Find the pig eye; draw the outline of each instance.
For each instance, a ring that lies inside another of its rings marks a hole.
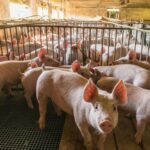
[[[113,107],[113,111],[117,111],[117,106],[115,104]]]

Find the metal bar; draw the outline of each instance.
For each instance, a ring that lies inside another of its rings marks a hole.
[[[13,42],[13,38],[11,29],[10,27],[10,32],[11,44],[12,48],[11,51],[13,51],[12,55],[13,53],[13,58],[14,60],[14,46],[12,40]],[[11,52],[10,51],[10,53],[11,53]]]
[[[6,29],[4,27],[4,35],[6,44],[6,48],[8,60],[9,60],[8,54],[8,50],[7,39],[6,33]]]
[[[24,39],[23,27],[21,27],[22,38],[23,42],[23,49],[25,55],[26,53],[25,52]]]
[[[17,44],[17,48],[19,59],[20,61],[20,53],[19,48],[20,50],[19,45],[18,34],[17,27],[15,27],[16,35]]]
[[[48,38],[47,35],[48,37],[47,32],[47,27],[45,27],[46,33],[46,43],[47,55],[48,53]]]
[[[27,38],[28,36],[29,48],[30,58],[31,60],[31,55],[30,42],[29,31],[29,27],[27,27],[27,33],[28,31],[27,35],[28,34]]]

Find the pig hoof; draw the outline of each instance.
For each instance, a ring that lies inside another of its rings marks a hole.
[[[139,134],[135,134],[135,140],[136,144],[140,144],[141,142],[141,136]]]
[[[45,128],[45,123],[40,121],[39,122],[39,128],[42,130],[46,129]]]
[[[29,109],[34,109],[34,106],[32,105],[28,105]]]

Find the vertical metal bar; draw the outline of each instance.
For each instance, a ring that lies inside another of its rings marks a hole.
[[[97,61],[96,55],[97,53],[97,27],[96,29],[96,39],[95,43],[96,41],[95,46],[95,61]]]
[[[8,54],[8,50],[7,39],[6,33],[6,29],[4,27],[4,35],[6,44],[6,48],[8,60],[9,60]]]
[[[76,40],[75,43],[77,43],[78,40],[78,36],[80,35],[80,30],[78,30],[78,27],[77,28],[74,28],[74,31],[75,31],[75,29],[76,29]],[[77,53],[77,59],[78,59],[78,53]],[[83,55],[85,54],[83,53]],[[79,34],[79,35],[78,34]]]
[[[12,49],[11,50],[13,53],[13,60],[14,58],[14,46],[12,41],[13,41],[12,31],[11,30],[11,26],[10,28],[10,33],[11,43]]]
[[[53,35],[54,37],[53,33],[53,29],[54,31],[53,27],[54,26],[51,27],[52,33],[52,45],[53,57],[54,59],[54,38]],[[58,49],[60,49],[59,47]]]
[[[105,32],[104,34],[105,30],[103,27],[102,32],[102,49],[103,47],[103,42],[104,36]],[[102,65],[103,59],[102,54],[101,56],[101,60],[100,64]]]
[[[83,29],[83,65],[87,64],[86,63],[85,56],[85,54],[84,41],[84,26]]]
[[[150,55],[149,57],[150,54],[150,33],[147,34],[149,34],[148,38],[149,36],[149,40],[148,49],[148,56],[147,61],[150,62]]]
[[[40,42],[42,46],[42,42],[41,33],[41,27],[39,25],[40,31]]]
[[[123,44],[124,43],[123,39],[124,41],[124,29],[121,29],[122,33],[122,41],[121,50],[120,57],[122,57]]]
[[[111,30],[109,28],[109,32],[108,45],[108,56],[107,61],[107,65],[109,65],[109,55],[110,43],[110,32]]]
[[[31,60],[31,53],[30,46],[30,42],[29,31],[29,27],[27,27],[27,33],[28,31],[27,35],[28,34],[27,38],[28,36],[29,48],[30,58]]]
[[[115,52],[113,60],[115,61],[116,59],[116,45],[117,35],[117,31],[119,30],[115,29],[116,33],[115,31]]]
[[[36,34],[35,30],[35,26],[33,26],[33,30],[34,40],[34,45],[35,51],[34,49],[35,52],[36,57],[37,56],[36,45],[36,37],[35,39]]]
[[[144,42],[143,40],[144,36],[144,32],[141,32],[141,36],[142,40],[140,41],[142,41],[141,46],[140,59],[141,61],[142,59],[142,54]]]
[[[17,44],[17,48],[19,59],[20,61],[20,54],[19,45],[18,34],[17,27],[15,27],[16,35]]]
[[[64,60],[64,64],[66,64],[66,38],[65,27],[64,28],[64,43],[65,51]]]
[[[136,37],[135,42],[134,51],[136,51],[137,38],[138,30],[136,30]]]
[[[45,27],[46,33],[46,43],[47,49],[46,47],[47,51],[47,55],[48,53],[48,39],[47,35],[48,37],[47,32],[47,26]]]
[[[88,56],[91,60],[91,53],[90,48],[91,50],[91,28],[88,29],[90,29],[89,33],[90,31],[89,36],[89,51]]]
[[[71,63],[72,61],[73,56],[72,51],[72,27],[70,27],[70,38],[71,50]]]
[[[25,52],[24,39],[23,27],[21,27],[22,38],[23,42],[23,49],[25,55],[26,53]]]
[[[128,51],[129,51],[130,39],[131,33],[131,29],[129,29],[128,32],[129,32],[128,43]]]
[[[58,25],[58,43],[60,49],[60,28],[60,27]],[[59,56],[59,60],[60,62],[61,52],[59,49],[59,54],[58,58]]]

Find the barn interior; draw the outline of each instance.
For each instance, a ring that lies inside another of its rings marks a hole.
[[[150,0],[0,0],[0,150],[150,150],[150,128],[148,123],[150,118],[150,62]]]

